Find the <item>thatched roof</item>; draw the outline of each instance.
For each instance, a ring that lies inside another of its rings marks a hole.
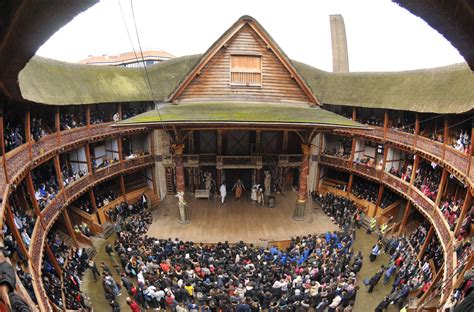
[[[474,70],[474,5],[472,0],[419,0],[415,1],[411,0],[391,0],[409,11],[413,14],[421,18],[445,37],[459,52],[464,58],[472,70]]]
[[[374,108],[406,110],[420,112],[449,113],[459,113],[469,111],[474,108],[474,76],[467,66],[462,64],[430,69],[396,72],[350,73],[334,73],[326,72],[293,60],[293,65],[321,102],[326,104],[343,105]],[[200,59],[200,55],[194,55],[174,59],[148,67],[154,94],[154,98],[147,87],[143,73],[139,68],[129,68],[72,64],[34,56],[20,74],[19,79],[21,91],[24,98],[30,101],[47,104],[61,105],[140,101],[164,101]]]
[[[152,110],[120,122],[116,125],[121,126],[135,125],[178,124],[247,124],[286,125],[325,126],[332,126],[358,128],[367,127],[358,123],[334,113],[327,111],[316,106],[312,107],[306,104],[274,103],[225,102],[210,102],[188,103],[183,102],[178,105],[174,105],[169,103],[163,105],[157,110]]]

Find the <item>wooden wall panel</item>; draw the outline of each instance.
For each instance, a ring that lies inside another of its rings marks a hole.
[[[271,49],[268,49],[265,43],[259,36],[250,26],[246,25],[227,43],[226,47],[222,47],[220,51],[203,67],[200,74],[195,77],[179,97],[180,101],[204,100],[229,101],[237,101],[241,100],[261,102],[265,101],[272,102],[299,102],[308,103],[309,100],[301,88],[291,76],[289,71],[285,67],[278,59]],[[230,79],[231,55],[236,54],[245,54],[262,56],[262,86],[231,86]]]

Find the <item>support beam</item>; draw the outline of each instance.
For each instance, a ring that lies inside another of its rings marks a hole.
[[[309,164],[309,160],[311,148],[311,144],[306,144],[301,144],[302,153],[303,153],[300,167],[299,184],[298,197],[294,212],[293,219],[297,221],[301,221],[304,220],[306,203],[307,203],[308,193],[308,184]]]
[[[225,132],[221,129],[218,129],[217,132],[217,155],[222,155],[223,153],[223,132]]]
[[[30,105],[26,105],[25,112],[25,143],[28,144],[29,158],[31,161],[32,159],[32,148],[31,129],[31,118]]]
[[[77,239],[76,234],[73,227],[70,217],[69,218],[68,208],[66,207],[63,211],[63,217],[65,225],[69,235],[73,238],[75,248],[79,246]]]
[[[93,213],[97,212],[98,209],[97,206],[95,195],[93,189],[91,188],[88,193],[89,193],[89,200],[91,201],[91,205],[93,210]]]
[[[357,115],[356,111],[356,107],[354,105],[352,112],[352,120],[355,121],[356,121]]]
[[[419,113],[416,113],[415,118],[415,131],[414,146],[416,146],[417,140],[418,134],[419,136],[420,128],[420,124]]]
[[[468,190],[467,189],[466,195],[461,212],[456,224],[456,226],[454,232],[454,237],[457,237],[458,235],[463,221],[468,212],[471,210],[472,200],[472,195],[470,191]]]
[[[62,270],[60,267],[56,257],[53,252],[49,244],[45,242],[44,247],[44,248],[49,257],[58,276],[62,276]]]
[[[288,130],[284,130],[283,133],[283,139],[281,151],[282,154],[287,154],[288,152]]]
[[[119,119],[120,121],[123,120],[123,105],[122,103],[118,103],[118,109]]]
[[[91,124],[91,112],[90,105],[86,105],[86,125],[88,129],[90,128]]]
[[[397,235],[401,235],[399,234],[403,233],[404,227],[405,227],[408,220],[408,218],[410,214],[411,208],[411,204],[409,200],[407,200],[404,213],[401,224],[400,225]]]
[[[124,159],[123,158],[123,147],[122,143],[123,145],[122,137],[123,136],[119,135],[117,137],[117,142],[119,158],[120,163],[123,163]]]
[[[420,156],[416,154],[414,155],[414,159],[415,157],[413,167],[412,174],[410,178],[410,186],[412,186],[414,185],[414,181],[416,176],[416,172],[418,168],[420,159]]]
[[[445,154],[448,137],[449,122],[448,117],[449,116],[445,116],[444,123],[443,140],[443,149],[442,158],[445,159]]]
[[[88,173],[91,174],[93,173],[93,168],[91,158],[90,145],[87,143],[85,146],[86,162],[87,160]]]
[[[184,144],[173,144],[174,155],[176,172],[176,183],[177,193],[182,195],[184,199],[185,187],[185,180],[183,158],[183,154],[185,146]],[[179,199],[178,205],[179,211],[179,218],[178,222],[182,224],[186,224],[190,222],[189,217],[188,208],[186,203],[183,199]]]
[[[56,135],[56,139],[58,146],[60,143],[60,134],[61,130],[60,123],[60,114],[59,107],[57,107],[55,113],[55,119]]]
[[[56,174],[61,191],[65,190],[64,189],[63,179],[62,174],[60,162],[59,155],[56,155],[54,158],[54,163]]]
[[[445,188],[447,183],[447,179],[449,172],[444,167],[442,174],[441,180],[439,185],[438,190],[437,196],[435,202],[435,206],[439,206]]]
[[[347,189],[347,193],[350,194],[351,192],[352,187],[353,183],[354,174],[351,171],[349,178]]]
[[[126,192],[125,183],[123,175],[120,175],[119,180],[121,196],[123,196],[125,202],[126,200],[127,202]]]
[[[424,242],[421,248],[417,257],[418,260],[421,260],[434,233],[434,229],[433,225],[431,225],[429,231],[428,231]]]
[[[41,211],[39,207],[39,204],[36,198],[35,194],[35,190],[31,174],[31,172],[28,172],[25,178],[27,185],[27,190],[31,198],[31,202],[32,200],[34,210],[37,217],[40,217],[41,213]]]
[[[14,215],[8,202],[5,206],[5,210],[6,212],[5,217],[6,221],[11,233],[12,233],[13,237],[17,243],[22,254],[25,259],[29,259],[29,256],[28,249],[25,245],[22,238],[21,239],[21,234],[15,224],[14,219]]]
[[[385,110],[384,113],[384,139],[386,139],[386,135],[388,127],[389,121],[389,115],[387,110]]]
[[[379,187],[378,195],[376,200],[375,209],[373,215],[370,217],[376,217],[377,215],[378,210],[379,210],[382,199],[383,193],[385,189],[385,188],[384,184],[380,184]]]

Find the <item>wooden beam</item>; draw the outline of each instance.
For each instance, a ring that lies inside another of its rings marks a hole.
[[[384,139],[386,139],[386,136],[388,127],[389,119],[389,115],[387,110],[385,110],[384,113],[384,131],[383,129],[384,133]]]
[[[123,163],[124,159],[123,158],[123,149],[122,142],[123,144],[122,137],[123,136],[119,135],[117,137],[117,142],[119,158],[120,163]]]
[[[410,178],[410,186],[414,185],[414,181],[416,176],[416,171],[417,171],[420,159],[420,156],[416,154],[413,156],[415,157],[412,169],[412,174]]]
[[[461,225],[467,213],[470,211],[472,202],[472,195],[470,191],[468,190],[467,190],[463,205],[459,218],[458,218],[454,232],[454,235],[455,239],[458,235],[461,227]]]
[[[73,227],[72,223],[69,216],[68,207],[66,207],[63,211],[63,217],[67,230],[69,234],[73,239],[75,247],[78,247],[79,245],[77,239],[76,234]]]
[[[27,104],[25,110],[25,141],[28,145],[29,157],[30,160],[32,160],[32,149],[31,130],[31,117],[30,106],[31,105]]]
[[[118,103],[118,108],[119,120],[123,120],[123,105],[122,103]]]
[[[441,267],[441,269],[437,272],[428,289],[422,296],[420,300],[419,300],[417,304],[417,308],[419,308],[423,307],[425,300],[431,295],[429,294],[435,290],[435,287],[444,274],[444,263]]]
[[[379,210],[382,199],[383,194],[385,187],[383,183],[379,184],[379,188],[378,195],[376,201],[374,213],[372,217],[375,217],[377,215],[377,211]]]
[[[357,116],[356,107],[354,106],[352,110],[352,120],[355,121],[356,121]]]
[[[421,260],[434,233],[434,229],[433,225],[431,225],[428,232],[427,233],[426,237],[421,249],[420,250],[417,257],[418,260]]]
[[[283,139],[281,151],[282,154],[287,154],[288,152],[288,130],[284,130],[283,133]]]
[[[88,129],[90,128],[91,124],[91,112],[90,105],[86,105],[86,125]]]
[[[20,250],[23,256],[28,259],[30,258],[30,255],[27,248],[24,243],[20,233],[14,222],[14,215],[8,202],[5,206],[6,210],[5,218],[8,226],[15,240],[20,248]]]
[[[445,159],[445,154],[448,137],[449,122],[448,117],[449,116],[445,116],[444,123],[443,140],[443,146],[442,159]]]
[[[352,172],[351,171],[349,178],[347,190],[348,194],[350,193],[352,188],[353,182],[354,173]]]
[[[445,189],[447,181],[447,177],[449,173],[447,169],[443,168],[442,176],[441,179],[440,183],[438,187],[438,191],[437,196],[435,202],[435,206],[438,207],[439,207],[440,202],[443,194],[443,190]]]
[[[417,140],[417,138],[419,134],[420,128],[420,124],[419,113],[416,113],[415,118],[415,131],[414,136],[415,134],[414,141],[414,146],[416,146]]]
[[[221,129],[218,129],[217,132],[217,155],[222,155],[223,153],[223,132],[225,132]]]
[[[56,257],[53,252],[49,244],[47,243],[44,244],[44,249],[45,249],[49,257],[58,276],[62,276],[62,270],[60,267]]]
[[[57,177],[60,189],[62,190],[60,191],[64,191],[64,187],[62,174],[60,162],[59,155],[56,155],[54,158],[54,164]]]
[[[93,173],[93,170],[91,158],[90,146],[87,142],[85,145],[86,162],[87,160],[88,173],[91,174]]]
[[[31,198],[31,200],[33,204],[34,211],[38,218],[40,218],[41,214],[41,210],[40,210],[38,201],[37,200],[35,195],[35,191],[33,182],[31,174],[31,172],[28,172],[25,178],[27,185],[27,190]]]
[[[469,153],[469,157],[468,166],[466,173],[466,175],[468,175],[470,174],[470,170],[472,165],[473,152],[474,136],[474,120],[472,120],[471,127],[471,145]]]
[[[60,120],[60,112],[59,107],[56,107],[55,115],[55,119],[56,135],[56,139],[58,146],[60,143],[60,139],[61,141],[60,135],[61,137],[60,131],[61,133]]]
[[[126,195],[126,191],[124,178],[123,175],[120,175],[119,179],[120,189],[121,194],[123,197],[125,202],[126,201],[127,201]]]
[[[261,130],[256,130],[256,142],[255,147],[257,155],[262,153],[262,145],[261,134]]]
[[[400,235],[402,233],[405,226],[408,220],[408,218],[410,214],[411,208],[411,204],[409,200],[408,199],[405,208],[404,214],[402,220],[402,221],[399,228],[397,236],[398,235]]]
[[[389,150],[388,144],[383,144],[383,149],[384,149],[383,153],[382,166],[382,171],[385,172],[386,162],[387,164],[388,148]]]

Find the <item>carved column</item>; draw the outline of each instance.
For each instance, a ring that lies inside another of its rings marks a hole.
[[[307,201],[307,197],[308,187],[307,182],[309,171],[309,161],[311,146],[310,144],[302,144],[301,146],[303,155],[301,164],[300,169],[299,184],[298,197],[294,212],[293,219],[297,221],[301,221],[304,220],[305,210],[306,205]]]
[[[185,190],[185,178],[183,160],[183,155],[185,144],[173,144],[174,155],[176,172],[176,185],[177,193],[184,196]],[[190,222],[189,217],[188,208],[186,203],[184,199],[178,201],[179,215],[178,222],[182,224],[186,224]]]

